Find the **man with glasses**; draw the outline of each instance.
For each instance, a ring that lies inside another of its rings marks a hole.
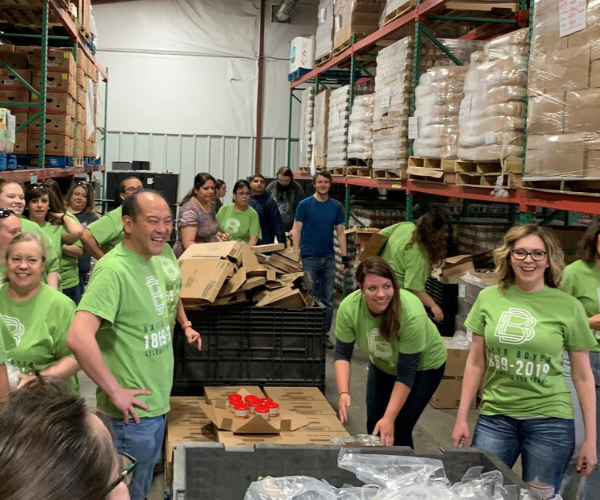
[[[122,206],[124,241],[100,260],[96,266],[68,333],[67,343],[84,371],[97,385],[97,408],[109,418],[113,438],[118,451],[135,457],[137,464],[133,484],[129,489],[132,500],[141,500],[145,498],[151,485],[154,467],[163,442],[173,376],[172,325],[166,288],[166,271],[158,257],[171,234],[173,223],[169,207],[163,197],[152,191],[136,192],[126,198]]]
[[[122,216],[122,208],[121,206],[107,213],[97,221],[85,228],[83,236],[81,240],[85,249],[95,260],[99,260],[109,251],[121,242],[124,238]],[[120,185],[120,197],[123,201],[131,195],[143,190],[143,185],[139,178],[132,176],[123,180]]]

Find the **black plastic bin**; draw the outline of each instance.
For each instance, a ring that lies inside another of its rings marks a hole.
[[[444,320],[440,323],[434,322],[439,332],[443,336],[452,337],[455,332],[455,320],[458,310],[458,284],[454,284],[444,283],[431,277],[426,280],[426,292],[433,298],[437,305],[441,308],[444,315]]]
[[[295,446],[257,445],[253,448],[246,447],[225,449],[224,445],[217,443],[183,443],[174,448],[172,500],[243,500],[249,485],[260,477],[270,476],[277,477],[303,475],[325,480],[335,487],[342,487],[346,485],[363,486],[362,482],[357,479],[353,473],[339,468],[336,463],[341,446],[321,446],[309,445]],[[521,479],[490,452],[470,448],[439,452],[416,454],[411,449],[400,447],[370,447],[361,449],[362,453],[413,456],[438,459],[443,462],[446,475],[453,484],[460,481],[469,468],[476,466],[483,466],[483,472],[498,470],[504,475],[504,484],[513,484],[523,488],[528,487]]]
[[[204,386],[231,385],[312,386],[324,390],[325,378],[325,351],[323,334],[326,322],[325,308],[319,304],[313,308],[292,309],[273,307],[237,306],[211,307],[201,311],[187,311],[188,318],[202,335],[202,351],[198,351],[196,346],[187,344],[184,334],[177,327],[174,338],[174,351],[175,361],[173,395],[201,395]]]

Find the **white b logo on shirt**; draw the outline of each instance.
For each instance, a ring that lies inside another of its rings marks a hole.
[[[19,346],[21,339],[25,332],[25,328],[23,324],[16,318],[4,315],[2,316],[5,322],[10,332],[14,339],[16,346]]]
[[[152,276],[148,276],[146,279],[146,284],[150,292],[156,311],[161,315],[163,314],[165,306],[165,302],[164,297],[162,293],[160,285],[156,277]]]
[[[158,256],[162,264],[164,271],[169,279],[169,280],[174,281],[176,280],[179,274],[179,271],[171,260],[163,256]]]
[[[380,358],[388,358],[392,356],[392,348],[390,344],[379,334],[379,330],[376,328],[373,329],[367,334],[369,349],[373,356]]]
[[[234,218],[229,218],[226,222],[224,226],[224,230],[226,233],[233,234],[237,233],[240,227],[240,221]]]
[[[535,327],[537,320],[526,310],[515,308],[509,308],[509,310],[503,312],[497,325],[495,332],[495,336],[499,338],[500,342],[515,345],[524,343],[534,338],[535,334]]]

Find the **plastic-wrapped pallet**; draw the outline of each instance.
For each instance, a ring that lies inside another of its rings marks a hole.
[[[465,74],[468,68],[455,66],[435,68],[429,70],[421,76],[419,84],[416,89],[416,104],[415,115],[418,119],[419,134],[413,145],[415,156],[434,158],[456,158],[458,142],[460,104],[464,96],[463,89]]]
[[[465,40],[446,38],[438,38],[438,41],[444,45],[464,66],[470,65],[471,56],[474,52],[483,51],[485,43],[484,41],[479,41]],[[422,47],[422,55],[420,69],[422,73],[434,67],[447,66],[456,66],[454,62],[444,53],[430,40],[425,37]]]
[[[464,324],[467,317],[480,292],[484,289],[497,283],[497,276],[493,273],[477,273],[475,274],[467,273],[458,279],[458,310],[455,321],[455,330],[468,333]]]
[[[368,160],[372,158],[373,150],[373,117],[374,93],[355,97],[350,116],[350,123],[348,133],[348,159],[355,160]]]
[[[524,180],[531,181],[541,180],[600,179],[600,76],[600,0],[587,1],[586,24],[584,29],[570,34],[561,33],[558,0],[535,1],[529,73],[529,96],[527,129],[528,137]]]
[[[474,53],[471,58],[471,64],[465,76],[464,89],[465,96],[461,104],[459,135],[458,156],[461,160],[480,161],[499,161],[506,158],[523,157],[523,141],[524,119],[527,77],[527,53],[528,29],[523,29],[495,39],[485,44],[484,51]]]
[[[334,4],[334,0],[320,0],[319,4],[316,37],[315,60],[317,61],[331,53],[333,46],[333,36],[334,18],[333,14]]]
[[[334,5],[334,41],[333,45],[334,49],[346,47],[350,45],[353,34],[357,34],[359,39],[373,33],[379,29],[379,21],[384,5],[384,0],[335,0]]]
[[[410,107],[412,76],[413,42],[412,37],[407,37],[383,49],[377,54],[377,74],[375,78],[375,93],[373,119],[373,170],[379,170],[392,171],[401,177],[406,174],[408,155],[408,119],[410,115]]]
[[[329,116],[327,145],[327,168],[329,169],[346,167],[347,163],[348,130],[349,120],[349,110],[350,86],[343,86],[332,91],[330,95],[329,104]]]
[[[387,0],[385,3],[385,7],[381,17],[380,23],[380,27],[382,27],[386,24],[390,22],[399,16],[413,9],[417,4],[416,0]]]
[[[329,110],[329,99],[331,91],[327,89],[320,91],[315,98],[314,112],[313,129],[311,140],[313,146],[311,162],[311,166],[318,167],[325,167],[327,163],[328,146],[327,142],[328,134]]]
[[[310,165],[313,149],[311,136],[312,136],[314,112],[314,87],[311,86],[302,92],[300,119],[299,142],[299,154],[298,167],[306,167]]]

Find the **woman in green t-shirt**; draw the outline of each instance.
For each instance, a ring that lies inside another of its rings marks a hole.
[[[348,420],[347,408],[351,405],[350,386],[350,363],[355,342],[370,358],[367,386],[367,431],[380,436],[382,445],[408,446],[413,447],[412,432],[419,418],[442,379],[447,355],[445,347],[435,326],[428,317],[422,303],[410,292],[399,289],[393,269],[381,257],[370,257],[357,268],[356,277],[359,288],[343,300],[339,307],[336,322],[335,371],[339,395],[339,412],[342,423]]]
[[[443,219],[437,212],[428,212],[417,220],[416,226],[413,222],[404,222],[385,228],[380,233],[389,238],[380,256],[391,265],[395,272],[400,288],[407,289],[417,296],[424,306],[430,309],[435,321],[440,323],[445,318],[440,307],[426,291],[425,284],[431,273],[432,268],[441,265],[446,256],[447,236],[447,230]]]
[[[567,266],[564,271],[563,284],[566,291],[580,301],[584,308],[588,319],[588,325],[596,339],[596,345],[590,348],[590,362],[595,381],[596,391],[596,426],[600,428],[600,414],[599,410],[600,400],[600,251],[600,221],[597,217],[588,228],[580,244],[580,253],[581,259]],[[579,481],[576,474],[576,463],[577,457],[573,457],[572,461],[565,475],[562,495],[565,500],[591,500],[597,498],[600,487],[600,471],[597,467],[589,476]],[[575,388],[572,382],[570,362],[565,352],[563,361],[575,411],[576,444],[582,443],[585,437],[584,424]],[[596,439],[596,452],[600,455],[600,442]]]
[[[249,202],[251,191],[249,183],[245,180],[238,180],[234,186],[233,191],[233,195],[234,203],[224,205],[218,210],[217,217],[221,231],[228,236],[228,240],[243,241],[252,246],[256,245],[262,236],[261,233],[258,213],[253,208],[249,206]]]
[[[77,260],[83,253],[83,248],[74,245],[83,236],[83,228],[77,219],[73,216],[65,213],[65,209],[58,198],[47,185],[38,183],[28,185],[25,189],[25,197],[26,207],[23,215],[38,225],[50,239],[53,248],[60,259],[60,269],[59,273],[60,283],[60,288],[70,299],[75,300],[79,289],[79,274]]]
[[[75,304],[66,296],[42,282],[42,274],[46,258],[46,252],[40,236],[30,233],[21,233],[12,240],[7,249],[7,282],[0,285],[0,304],[2,304],[2,315],[14,339],[16,347],[8,350],[8,357],[11,363],[21,371],[19,388],[23,387],[39,373],[43,376],[59,378],[67,381],[72,392],[77,393],[79,386],[76,374],[80,367],[66,346],[66,336],[75,312]]]
[[[455,446],[469,446],[470,433],[466,418],[483,376],[485,380],[480,414],[473,438],[473,446],[492,451],[511,469],[521,454],[524,480],[529,483],[535,480],[553,486],[557,494],[575,445],[573,408],[562,362],[563,351],[569,351],[573,378],[585,417],[585,439],[579,451],[578,469],[581,475],[588,475],[597,464],[595,386],[589,359],[589,350],[597,344],[590,331],[583,307],[579,301],[559,289],[564,265],[563,255],[556,237],[543,227],[531,224],[512,228],[505,234],[503,245],[493,252],[499,284],[481,291],[465,322],[465,326],[473,331],[473,339],[465,371],[459,410],[452,438]]]

